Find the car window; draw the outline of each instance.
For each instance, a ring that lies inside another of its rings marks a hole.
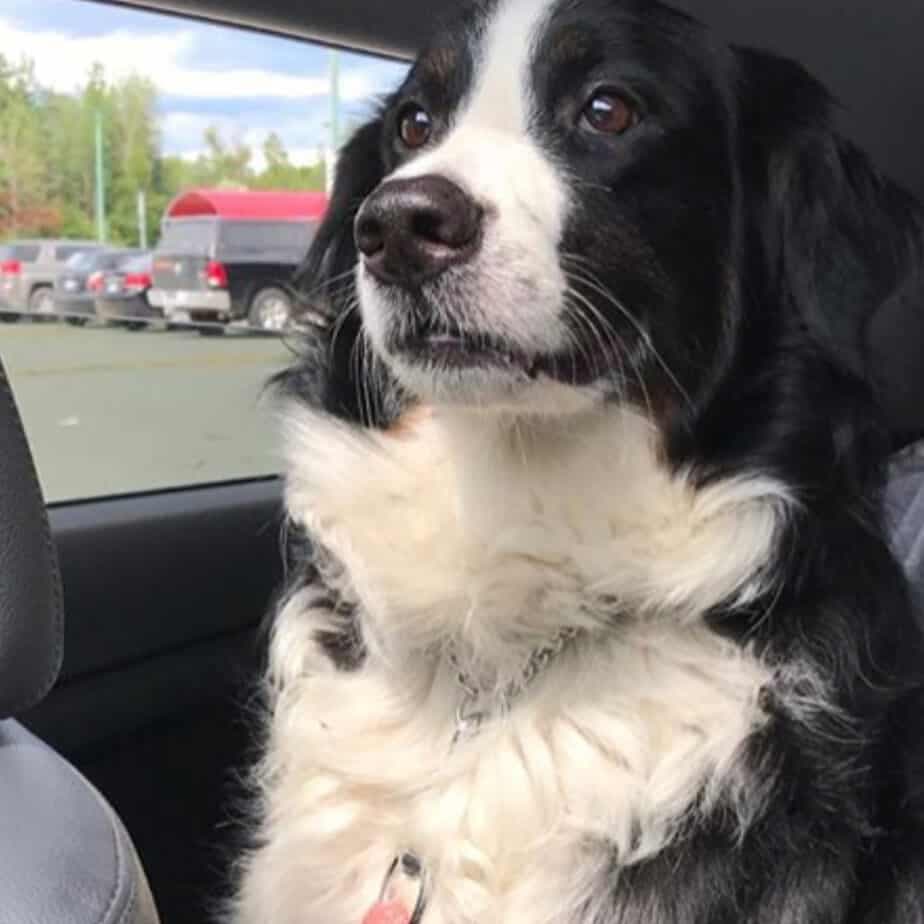
[[[0,0],[0,29],[6,49],[0,69],[0,137],[4,138],[0,180],[0,322],[0,352],[17,397],[46,497],[51,503],[277,475],[281,467],[275,420],[265,398],[265,382],[292,359],[295,306],[288,284],[319,222],[337,148],[406,74],[406,63],[330,49],[319,45],[120,6],[57,0],[31,4]],[[117,294],[92,274],[105,266],[138,276]],[[86,281],[59,279],[63,264]],[[25,266],[39,257],[40,241],[51,259]],[[320,204],[314,212],[298,211],[306,201]]]
[[[150,255],[144,254],[140,255],[131,253],[120,255],[113,268],[119,271],[126,272],[142,272],[149,271],[151,266],[151,259]]]
[[[95,258],[95,251],[78,251],[73,254],[65,261],[65,265],[68,270],[75,271],[81,271],[89,269],[94,266]]]
[[[307,251],[317,226],[316,222],[249,222],[229,221],[221,224],[218,239],[219,247],[229,251],[250,252],[258,255],[268,251],[292,251],[295,259],[301,259]]]
[[[172,252],[205,256],[212,252],[217,235],[217,222],[213,220],[202,220],[178,219],[172,221],[168,220],[164,221],[160,238],[158,245],[158,249],[166,253]]]
[[[66,262],[74,255],[86,251],[88,245],[84,244],[78,244],[74,245],[62,245],[55,248],[55,260],[62,262]]]
[[[38,259],[40,251],[40,245],[36,244],[13,244],[3,247],[3,259],[24,262],[34,262]]]
[[[116,251],[104,252],[99,255],[97,262],[97,267],[102,270],[109,270],[114,269],[122,264],[124,260],[134,255],[134,252]]]

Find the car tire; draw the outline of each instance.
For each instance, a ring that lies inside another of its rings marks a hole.
[[[5,323],[17,323],[20,319],[20,315],[17,313],[11,312],[4,310],[0,310],[0,322]]]
[[[294,311],[294,301],[291,295],[283,289],[277,286],[268,286],[259,290],[251,300],[248,315],[248,320],[251,327],[267,332],[280,333],[286,329],[291,321]]]
[[[126,322],[124,326],[128,330],[133,332],[137,332],[146,329],[147,325],[145,322],[134,321],[136,322]]]
[[[216,337],[223,336],[225,332],[225,329],[223,325],[215,324],[203,324],[197,327],[197,330],[200,336],[207,337]]]
[[[36,315],[47,316],[51,315],[54,310],[54,301],[53,292],[51,288],[47,286],[39,286],[32,291],[29,297],[28,304],[30,312]]]
[[[74,316],[65,318],[67,324],[77,327],[81,327],[85,326],[88,322],[90,318],[78,317],[72,317]]]

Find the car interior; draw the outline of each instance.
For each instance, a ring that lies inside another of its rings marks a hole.
[[[228,886],[229,868],[245,828],[239,809],[242,779],[257,747],[256,686],[261,664],[261,624],[283,574],[281,484],[274,476],[45,506],[8,378],[0,365],[0,818],[0,922],[154,922],[196,924],[211,919]],[[798,58],[825,81],[842,103],[843,131],[868,150],[880,167],[924,200],[924,55],[924,5],[915,0],[674,0],[735,42],[768,48]],[[388,5],[361,0],[263,0],[153,0],[136,6],[408,60],[426,37],[435,13],[456,1],[396,0]],[[874,320],[868,333],[893,427],[896,454],[888,501],[897,549],[924,603],[924,450],[918,442],[924,434],[924,305],[905,304]]]

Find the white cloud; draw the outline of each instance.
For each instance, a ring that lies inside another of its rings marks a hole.
[[[172,153],[178,153],[182,156],[187,156],[189,151],[201,147],[205,130],[214,125],[225,140],[232,141],[244,135],[245,128],[237,119],[230,115],[208,115],[179,111],[170,111],[162,115],[160,121],[161,133],[166,150]]]
[[[252,152],[251,165],[258,172],[265,168],[266,163],[262,148],[270,132],[274,132],[282,138],[291,163],[297,166],[314,166],[323,156],[323,149],[315,144],[305,143],[307,134],[300,123],[283,121],[275,124],[270,128],[248,128],[246,119],[227,116],[217,118],[196,113],[175,111],[166,113],[162,119],[163,136],[166,149],[186,160],[194,161],[205,152],[202,146],[203,133],[210,126],[215,126],[226,141],[240,140],[249,146]]]
[[[293,165],[307,167],[314,166],[324,158],[324,150],[318,147],[307,147],[303,148],[287,148],[289,160]],[[263,153],[262,140],[258,143],[253,145],[250,165],[258,173],[263,171],[267,165],[266,159]],[[205,149],[191,149],[183,151],[178,155],[185,161],[194,162],[201,156],[205,155]]]
[[[314,166],[323,158],[323,150],[318,147],[293,147],[287,149],[290,163],[296,166],[305,167]],[[266,160],[263,154],[262,147],[263,138],[258,143],[254,144],[251,165],[256,171],[260,172],[266,168]]]
[[[102,62],[109,77],[117,79],[137,73],[150,78],[162,93],[176,97],[225,100],[270,98],[281,99],[301,99],[327,95],[329,85],[326,74],[308,76],[255,68],[206,69],[190,63],[203,55],[196,35],[185,29],[149,33],[115,30],[101,35],[75,36],[52,30],[28,31],[0,18],[0,48],[21,48],[35,61],[36,77],[41,84],[60,92],[70,93],[83,84],[92,64]],[[364,99],[377,90],[369,74],[359,68],[343,71],[340,77],[340,94],[345,103]]]
[[[161,121],[162,135],[165,149],[188,160],[195,160],[205,151],[202,147],[204,131],[211,126],[215,126],[226,141],[241,140],[251,148],[252,154],[251,164],[257,172],[266,167],[262,147],[270,131],[274,132],[282,138],[291,162],[298,166],[313,166],[323,155],[318,145],[310,143],[318,136],[309,120],[270,120],[268,125],[256,129],[249,125],[249,119],[246,115],[239,117],[228,115],[218,117],[183,111],[170,111],[163,115]]]

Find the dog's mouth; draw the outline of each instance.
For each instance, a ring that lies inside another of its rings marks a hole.
[[[584,389],[612,376],[612,370],[590,349],[575,348],[576,337],[567,338],[560,348],[542,349],[535,336],[518,337],[484,329],[471,315],[475,314],[456,305],[453,314],[447,309],[451,302],[447,293],[383,293],[374,285],[361,306],[375,346],[408,388],[458,392],[478,397],[472,399],[484,403],[492,393],[502,392],[507,400],[510,390],[541,381],[551,381],[563,386]]]
[[[513,371],[534,377],[539,373],[541,364],[539,358],[527,354],[501,339],[485,333],[471,330],[454,329],[432,322],[404,326],[389,338],[388,349],[391,354],[404,362],[428,367],[435,370],[459,371],[480,369],[484,370]]]

